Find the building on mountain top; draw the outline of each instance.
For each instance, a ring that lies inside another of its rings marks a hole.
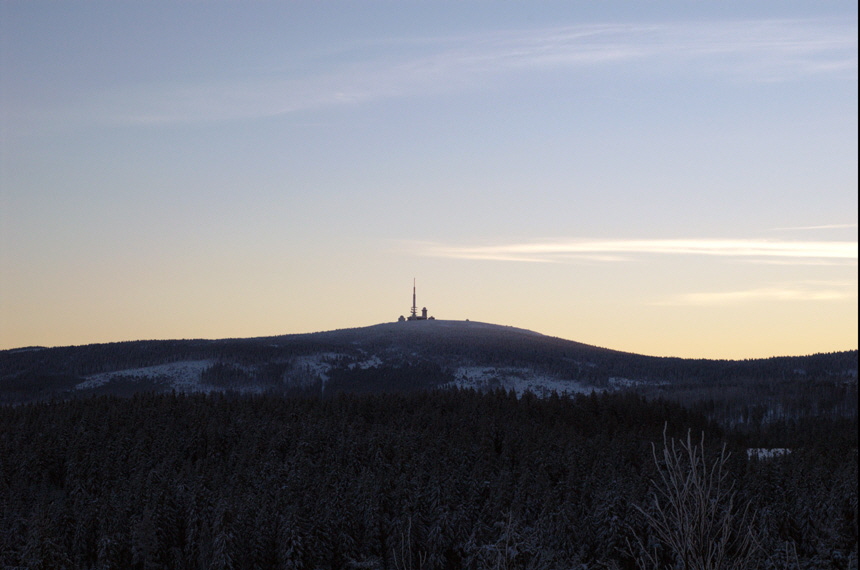
[[[421,315],[418,315],[416,300],[416,291],[415,280],[413,280],[413,301],[409,317],[399,316],[398,322],[422,320],[436,320],[433,316],[428,317],[427,313],[428,311],[426,307],[422,308]]]

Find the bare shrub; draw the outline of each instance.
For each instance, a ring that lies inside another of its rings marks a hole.
[[[659,477],[652,481],[652,503],[648,508],[636,507],[646,521],[649,532],[634,533],[633,543],[629,545],[639,568],[643,570],[666,568],[689,570],[738,570],[752,567],[757,544],[752,527],[748,501],[737,505],[737,494],[726,467],[729,456],[724,445],[716,458],[709,462],[704,458],[704,433],[697,445],[693,442],[689,430],[685,440],[667,439],[664,428],[662,457],[658,457],[656,446],[652,446],[652,456],[658,470]]]

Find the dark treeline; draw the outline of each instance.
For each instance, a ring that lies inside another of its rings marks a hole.
[[[18,375],[57,375],[82,376],[125,369],[157,365],[176,361],[205,359],[226,360],[243,364],[257,364],[304,354],[340,348],[312,335],[300,335],[286,342],[275,342],[277,338],[269,339],[179,340],[151,341],[132,341],[76,346],[46,348],[40,347],[0,351],[0,371],[4,377],[14,378]]]
[[[699,411],[722,425],[755,430],[768,423],[805,418],[850,418],[858,415],[858,387],[856,379],[830,376],[826,374],[814,375],[795,375],[767,377],[727,376],[711,383],[679,382],[669,385],[638,385],[631,389],[651,399],[664,398],[677,402],[693,410]]]
[[[751,502],[759,568],[857,568],[857,419],[853,418],[769,422],[741,434],[726,430],[675,403],[625,393],[540,399],[503,392],[426,391],[417,393],[341,394],[327,398],[219,395],[139,394],[129,398],[103,397],[0,408],[0,567],[52,568],[307,569],[635,568],[635,559],[627,540],[650,532],[636,506],[651,509],[652,480],[658,480],[651,444],[661,447],[664,429],[670,438],[703,433],[709,458],[724,444],[733,452],[727,465],[741,505]],[[746,447],[791,447],[791,454],[766,460],[747,460]],[[224,368],[213,381],[235,382],[236,369]]]
[[[421,334],[421,329],[400,331],[395,327],[368,327],[351,336],[342,331],[287,337],[214,341],[142,341],[50,349],[0,351],[0,405],[66,398],[88,398],[94,395],[128,395],[144,391],[171,392],[171,377],[156,377],[135,373],[134,368],[180,361],[196,360],[209,362],[199,377],[204,389],[229,390],[287,396],[341,392],[408,391],[441,387],[454,381],[454,372],[462,363],[503,368],[516,367],[537,375],[545,374],[599,390],[629,390],[653,399],[667,399],[699,412],[722,425],[742,429],[758,429],[763,423],[804,418],[854,418],[858,413],[857,351],[744,361],[706,361],[646,357],[605,350],[500,327],[471,336]],[[323,354],[329,379],[299,365],[305,356]],[[76,389],[90,374],[120,370],[107,384],[85,389]],[[368,368],[368,356],[372,355],[376,362]]]

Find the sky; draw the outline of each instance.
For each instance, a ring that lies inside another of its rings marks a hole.
[[[856,2],[779,0],[707,2],[416,0],[248,2],[201,0],[128,2],[0,0],[0,349],[151,339],[254,337],[358,327],[396,320],[410,311],[414,278],[419,305],[438,319],[471,320],[513,326],[593,345],[647,355],[739,359],[858,349],[858,339],[858,26]]]

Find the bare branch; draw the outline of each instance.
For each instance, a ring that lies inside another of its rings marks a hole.
[[[723,444],[718,456],[710,464],[705,457],[703,433],[698,443],[694,443],[689,430],[685,440],[668,439],[664,426],[662,455],[659,461],[656,446],[652,445],[652,457],[658,470],[658,479],[652,481],[652,503],[650,508],[635,507],[648,524],[650,536],[634,535],[635,543],[628,542],[628,548],[635,554],[637,565],[641,570],[659,569],[668,562],[686,570],[732,570],[746,568],[751,563],[757,545],[750,522],[749,502],[737,506],[737,493],[729,478],[727,463],[730,456]]]

